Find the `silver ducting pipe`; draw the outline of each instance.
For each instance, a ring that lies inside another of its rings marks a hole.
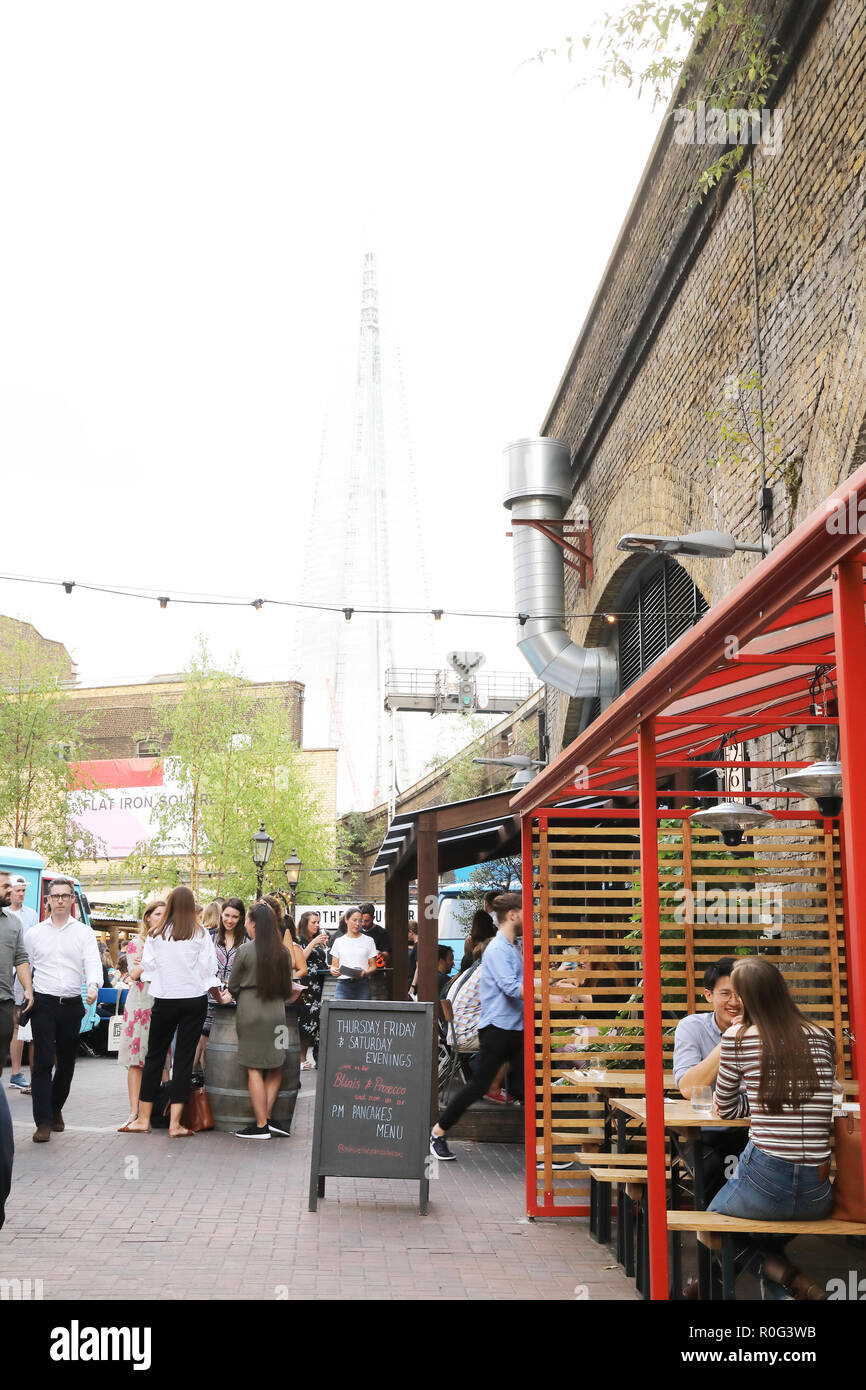
[[[518,629],[518,647],[534,672],[545,683],[573,697],[610,699],[617,693],[618,675],[616,656],[606,648],[583,648],[572,641],[564,627],[564,569],[562,549],[535,527],[519,525],[513,531],[515,598],[517,612],[531,615]],[[570,448],[563,440],[540,437],[513,441],[504,450],[509,486],[503,504],[510,509],[513,521],[562,519],[571,501]]]

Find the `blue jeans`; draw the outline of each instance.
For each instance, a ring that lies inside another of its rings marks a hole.
[[[729,1180],[708,1205],[708,1210],[739,1217],[760,1220],[820,1220],[829,1216],[834,1204],[834,1198],[828,1175],[822,1178],[818,1166],[796,1164],[773,1156],[749,1141],[739,1160],[737,1176]],[[764,1256],[779,1251],[779,1244],[766,1239],[760,1243],[746,1239],[737,1247],[735,1257],[738,1264],[759,1274]],[[767,1296],[776,1299],[786,1296],[780,1285],[767,1281]]]
[[[335,1000],[369,1000],[371,996],[371,982],[369,978],[356,979],[338,979],[336,985],[334,996]]]

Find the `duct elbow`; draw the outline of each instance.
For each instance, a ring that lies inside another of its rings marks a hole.
[[[529,615],[519,632],[518,647],[538,679],[574,698],[611,699],[618,691],[618,667],[615,655],[606,648],[584,648],[572,641],[564,627],[564,566],[562,549],[532,522],[561,521],[571,500],[570,449],[565,441],[543,437],[513,441],[504,451],[508,475],[508,490],[503,504],[511,511],[514,528],[514,571],[516,612]]]

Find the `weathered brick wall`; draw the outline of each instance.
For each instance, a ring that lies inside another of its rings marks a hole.
[[[157,739],[165,752],[170,750],[171,736],[158,706],[176,704],[183,695],[183,683],[179,681],[142,685],[70,690],[68,700],[82,710],[84,730],[79,753],[81,760],[135,757],[137,740]],[[300,744],[302,739],[303,685],[297,682],[269,682],[251,685],[250,698],[257,701],[278,700],[285,710],[286,726],[294,742]]]
[[[749,197],[739,188],[701,209],[686,206],[697,174],[715,155],[705,146],[676,145],[671,124],[661,138],[542,432],[569,440],[575,459],[575,502],[589,507],[595,554],[594,579],[587,593],[577,593],[575,572],[566,570],[566,608],[592,614],[614,607],[625,579],[641,561],[615,550],[620,535],[635,530],[669,534],[713,527],[755,543],[759,530],[755,501],[760,476],[754,453],[736,467],[707,463],[720,452],[719,424],[706,416],[721,405],[727,378],[748,376],[755,368]],[[791,60],[777,105],[783,129],[776,153],[758,147],[754,163],[762,186],[757,215],[765,402],[784,456],[796,460],[786,479],[772,458],[769,471],[775,504],[771,535],[778,541],[866,457],[866,257],[866,16],[862,0],[833,0],[811,8],[815,25]],[[738,554],[725,562],[679,557],[711,604],[722,598],[759,557]],[[553,755],[576,733],[576,711],[567,697],[552,692],[549,704]],[[605,635],[599,618],[579,618],[570,625],[575,640],[593,645]],[[770,5],[776,23],[794,25],[810,8],[807,0]],[[803,469],[799,494],[790,482]]]

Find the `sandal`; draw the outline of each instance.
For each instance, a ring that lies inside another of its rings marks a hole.
[[[182,1127],[175,1131],[168,1130],[170,1137],[193,1137],[195,1132],[185,1127]]]
[[[130,1117],[122,1126],[118,1127],[117,1132],[121,1133],[124,1132],[129,1132],[131,1126],[138,1118],[137,1114]]]

